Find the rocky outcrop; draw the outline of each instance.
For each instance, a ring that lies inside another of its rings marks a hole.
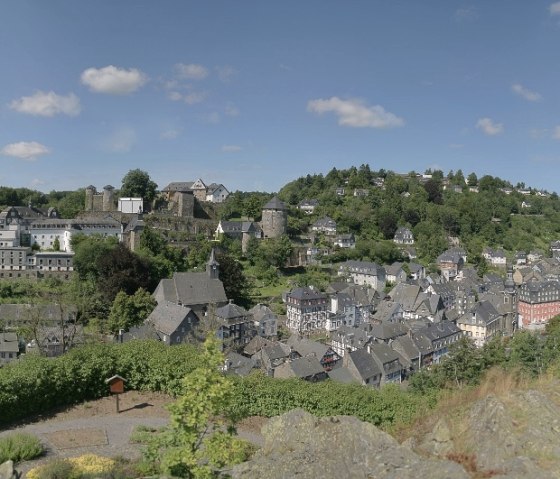
[[[515,390],[499,396],[491,394],[460,411],[452,422],[448,416],[440,418],[431,431],[423,437],[406,442],[422,454],[454,459],[464,464],[467,470],[472,473],[485,474],[495,479],[512,479],[535,478],[544,479],[560,477],[560,408],[555,401],[555,393],[532,390]]]
[[[428,478],[465,479],[470,477],[459,464],[443,459],[427,459],[416,454],[408,447],[400,445],[397,441],[371,424],[363,422],[354,417],[342,416],[323,418],[318,418],[301,410],[294,410],[281,416],[271,419],[262,431],[265,439],[264,447],[254,455],[251,461],[236,466],[233,471],[233,477],[237,479],[278,479],[283,478],[314,479],[318,477],[347,478],[405,479]]]
[[[13,461],[9,460],[0,465],[0,479],[17,479],[21,476],[15,471]]]

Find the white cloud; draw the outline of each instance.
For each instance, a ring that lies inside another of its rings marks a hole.
[[[560,126],[556,126],[553,131],[552,136],[552,138],[556,140],[560,140]]]
[[[455,12],[455,19],[460,22],[465,21],[470,21],[475,20],[478,16],[478,14],[475,8],[471,6],[457,9]]]
[[[556,3],[552,3],[549,7],[549,11],[551,15],[559,15],[560,13],[560,2],[554,2]]]
[[[238,152],[243,150],[243,148],[241,146],[237,145],[224,145],[221,147],[221,151],[224,152]]]
[[[125,153],[130,151],[136,142],[136,133],[134,129],[130,127],[122,127],[115,130],[113,134],[110,138],[107,143],[107,147],[110,151],[118,153]]]
[[[181,78],[193,80],[202,80],[208,76],[208,72],[207,68],[201,65],[197,64],[182,64],[180,63],[175,65],[176,72]]]
[[[208,93],[204,92],[200,92],[192,91],[183,97],[185,102],[190,105],[196,104],[202,102],[206,99]]]
[[[224,82],[229,82],[238,72],[233,67],[229,66],[223,66],[221,67],[216,67],[216,71],[218,72],[218,76],[221,81]]]
[[[9,156],[24,160],[33,161],[38,157],[49,153],[51,151],[46,146],[34,141],[32,142],[19,142],[6,145],[0,151],[1,155]]]
[[[183,98],[182,94],[176,91],[173,91],[168,94],[168,98],[172,100],[173,101],[179,101]]]
[[[42,179],[35,178],[30,182],[30,186],[36,188],[34,187],[40,186],[45,184],[45,181],[41,180]]]
[[[394,114],[386,111],[383,107],[378,105],[370,106],[365,105],[363,101],[358,99],[342,100],[336,96],[329,99],[319,99],[308,101],[307,110],[318,114],[322,114],[328,112],[334,112],[338,117],[338,121],[339,125],[354,127],[387,128],[404,126],[404,120],[398,117]]]
[[[542,97],[539,93],[531,91],[520,84],[514,84],[511,88],[513,92],[525,99],[533,102],[540,101]]]
[[[237,107],[232,103],[230,102],[229,101],[225,108],[225,114],[228,116],[234,117],[239,115],[239,111]]]
[[[207,123],[218,124],[221,120],[220,114],[216,112],[212,112],[205,116],[205,119]]]
[[[100,69],[92,68],[86,69],[81,75],[81,79],[82,83],[90,88],[90,90],[98,93],[115,94],[129,94],[139,89],[147,82],[148,78],[144,73],[137,69],[132,68],[127,70],[111,65]]]
[[[47,93],[42,91],[38,91],[31,96],[23,97],[10,103],[10,108],[19,112],[29,114],[35,116],[40,116],[51,117],[57,114],[65,114],[69,116],[75,116],[79,114],[81,110],[80,101],[78,97],[71,92],[68,96],[58,95],[52,91]]]
[[[530,129],[529,133],[532,139],[541,139],[547,137],[548,137],[549,131],[548,129],[544,128],[534,128]]]
[[[161,133],[160,136],[161,139],[169,140],[177,138],[180,132],[178,131],[180,130],[172,129],[171,130],[167,130]]]
[[[482,130],[486,135],[493,136],[503,133],[504,129],[503,124],[494,122],[491,118],[480,118],[476,124],[476,128]]]

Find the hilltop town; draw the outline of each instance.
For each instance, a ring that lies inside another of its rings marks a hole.
[[[44,354],[58,355],[89,337],[126,341],[136,338],[154,338],[171,345],[193,340],[197,331],[216,330],[228,354],[228,369],[244,375],[257,368],[274,377],[298,377],[313,381],[329,378],[376,387],[405,380],[415,372],[440,362],[453,343],[466,336],[479,348],[496,336],[507,337],[522,329],[541,330],[560,310],[560,242],[546,226],[556,218],[559,203],[556,194],[508,184],[497,178],[429,171],[424,174],[373,172],[366,166],[302,178],[285,186],[278,195],[231,192],[222,184],[205,184],[204,180],[172,182],[158,192],[147,171],[131,170],[119,190],[107,185],[100,192],[92,185],[79,192],[84,203],[72,218],[63,218],[54,205],[6,205],[0,214],[0,279],[5,282],[0,307],[0,361],[6,364],[35,349]],[[144,270],[132,278],[122,276],[110,291],[92,290],[100,297],[98,310],[73,301],[63,284],[88,283],[112,272],[91,260],[102,250],[116,252],[118,244],[125,249],[114,258]],[[152,297],[143,317],[120,317],[116,324],[106,318],[118,316],[116,299],[133,301],[137,286]],[[46,280],[56,281],[58,294],[10,295],[14,285],[28,280],[38,291]],[[492,210],[483,206],[474,226],[459,214],[465,205],[490,203]],[[540,225],[532,242],[524,230],[528,221]],[[548,239],[548,250],[538,248]]]
[[[121,188],[89,186],[76,192],[44,194],[0,188],[0,197],[14,200],[0,212],[0,367],[7,374],[30,363],[31,358],[66,358],[71,363],[84,347],[116,347],[109,356],[145,361],[134,387],[153,389],[152,381],[188,373],[197,364],[182,359],[208,338],[217,338],[223,357],[219,373],[236,379],[237,402],[260,397],[243,406],[244,414],[273,415],[298,406],[309,408],[300,389],[325,385],[332,389],[307,390],[322,397],[310,410],[322,414],[352,414],[381,426],[409,420],[427,407],[435,390],[475,384],[491,366],[520,367],[530,375],[539,375],[557,360],[558,318],[560,311],[560,233],[557,229],[560,202],[556,194],[510,184],[497,178],[438,171],[400,174],[364,166],[300,178],[284,186],[277,194],[230,192],[225,185],[196,180],[170,183],[159,191],[147,172],[133,169],[123,178]],[[5,405],[6,415],[0,422],[9,422],[47,407],[94,397],[85,386],[74,400],[56,395],[44,402],[19,392]],[[376,401],[358,403],[357,387],[384,398],[396,410],[384,419]],[[279,402],[274,388],[290,388],[299,398]],[[150,372],[163,353],[168,356],[166,369]],[[173,381],[155,389],[178,393]],[[353,391],[351,403],[339,404],[340,398]],[[169,352],[144,348],[155,344]],[[82,380],[92,382],[89,369]]]

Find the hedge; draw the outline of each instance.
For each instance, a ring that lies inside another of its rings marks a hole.
[[[134,341],[124,344],[98,344],[77,348],[58,358],[28,357],[0,369],[0,425],[57,408],[109,395],[105,380],[116,373],[127,379],[126,389],[164,392],[175,396],[181,393],[181,379],[197,366],[198,349],[190,345],[167,346],[157,341]],[[413,394],[403,391],[397,386],[389,386],[376,390],[356,385],[348,385],[327,381],[315,384],[295,379],[287,380],[269,378],[257,372],[246,378],[235,378],[232,408],[240,418],[255,415],[270,417],[297,408],[302,408],[318,416],[333,415],[352,415],[379,426],[387,426],[397,422],[406,422],[435,405],[435,397],[425,394]]]

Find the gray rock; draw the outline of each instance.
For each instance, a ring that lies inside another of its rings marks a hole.
[[[533,390],[527,391],[514,391],[503,400],[491,395],[474,404],[468,416],[469,430],[468,441],[475,455],[479,469],[499,471],[503,471],[503,477],[513,478],[530,477],[546,478],[551,477],[560,477],[560,408],[544,393]]]
[[[436,479],[440,478],[453,479],[467,479],[469,476],[461,466],[449,460],[427,459],[420,456],[371,424],[363,422],[354,417],[343,416],[323,418],[318,418],[302,410],[294,410],[281,416],[271,419],[262,431],[265,438],[264,447],[254,455],[251,461],[236,466],[233,470],[233,479],[278,479],[285,478],[312,479],[321,477],[394,479],[415,479],[421,477]]]
[[[0,465],[0,479],[17,479],[19,478],[19,474],[15,471],[13,461],[9,460]]]

